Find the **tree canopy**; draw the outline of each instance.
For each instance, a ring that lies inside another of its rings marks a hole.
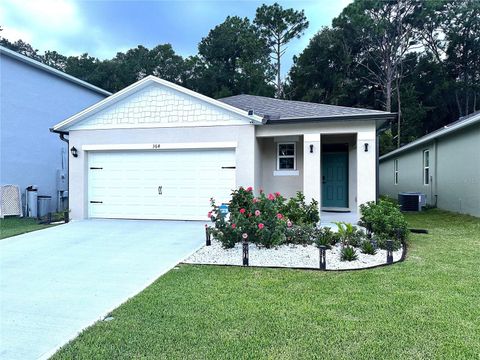
[[[101,60],[86,53],[79,56],[65,56],[52,49],[41,53],[23,40],[12,42],[0,36],[1,45],[112,92],[116,92],[142,78],[151,74],[215,98],[245,93],[324,103],[336,105],[365,107],[397,112],[400,116],[381,137],[381,152],[386,152],[480,109],[480,0],[354,0],[332,22],[332,26],[319,29],[302,52],[293,58],[293,64],[285,81],[281,80],[281,63],[287,44],[302,35],[308,25],[304,12],[292,9],[285,9],[278,4],[260,6],[253,20],[230,15],[200,40],[197,54],[185,58],[176,53],[171,44],[160,44],[150,49],[141,45],[124,52],[119,52],[111,59]]]

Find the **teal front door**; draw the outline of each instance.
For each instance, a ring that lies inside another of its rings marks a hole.
[[[322,154],[322,207],[348,208],[348,152],[326,152]]]

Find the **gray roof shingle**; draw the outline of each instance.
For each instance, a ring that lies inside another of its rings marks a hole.
[[[255,114],[266,118],[267,122],[281,122],[291,120],[296,120],[317,119],[337,117],[353,118],[370,116],[390,118],[396,115],[388,112],[375,110],[331,105],[299,101],[283,100],[261,96],[249,95],[236,95],[219,99],[217,100],[246,111],[253,110]]]

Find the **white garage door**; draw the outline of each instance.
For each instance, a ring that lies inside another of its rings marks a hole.
[[[210,198],[214,197],[218,204],[228,201],[231,192],[235,187],[235,154],[233,149],[214,150],[136,151],[112,151],[90,152],[88,156],[88,204],[89,218],[161,219],[205,220],[210,207]]]

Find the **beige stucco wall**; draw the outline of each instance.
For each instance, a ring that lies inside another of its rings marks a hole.
[[[255,185],[255,177],[256,161],[254,151],[256,145],[254,125],[236,126],[189,127],[179,128],[122,129],[98,130],[76,130],[70,132],[70,147],[75,146],[79,152],[78,158],[73,158],[70,153],[70,206],[72,219],[82,219],[87,217],[87,197],[88,151],[83,151],[82,146],[89,145],[121,144],[125,145],[132,144],[161,144],[184,143],[221,142],[236,142],[236,185],[246,187]]]
[[[360,204],[376,200],[376,156],[375,152],[376,136],[376,122],[372,120],[364,120],[362,121],[337,121],[295,124],[282,124],[256,127],[256,136],[262,138],[270,138],[282,136],[298,135],[303,137],[303,190],[307,199],[315,198],[321,205],[321,141],[322,135],[346,135],[355,138],[350,143],[349,158],[350,183],[349,194],[349,206],[351,211],[357,211]],[[363,151],[366,142],[369,147],[369,151]],[[287,189],[299,185],[296,183],[291,183]],[[313,145],[314,152],[310,153],[310,145]],[[296,152],[301,152],[299,147]],[[262,185],[266,186],[264,180]],[[285,191],[281,189],[277,191]]]
[[[258,139],[260,146],[259,148],[262,162],[262,169],[259,180],[259,188],[263,188],[265,192],[272,193],[277,191],[281,192],[283,196],[290,197],[295,196],[297,191],[303,191],[303,139],[299,136],[297,141],[292,141],[287,138],[262,138]],[[277,142],[295,142],[297,154],[296,159],[296,169],[299,175],[279,176],[274,174],[277,166]]]
[[[398,192],[409,191],[421,192],[426,194],[428,204],[435,205],[435,194],[437,198],[436,206],[443,209],[480,216],[480,124],[468,128],[419,146],[393,157],[380,161],[380,193],[397,199]],[[423,185],[423,152],[426,148],[430,150],[430,170],[431,180],[430,185]],[[398,185],[394,185],[394,159],[399,159],[399,178]]]

